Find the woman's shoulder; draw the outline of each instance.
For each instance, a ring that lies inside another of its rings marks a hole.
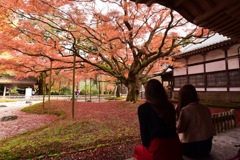
[[[175,108],[173,103],[169,101],[167,101],[167,105],[168,105]]]
[[[146,102],[144,103],[140,105],[139,104],[138,110],[147,110],[151,109],[151,107],[150,103]]]
[[[144,108],[150,106],[150,103],[146,102],[145,102],[141,104],[140,104],[138,108]]]
[[[193,102],[189,104],[185,107],[196,107],[194,106],[203,107],[207,107],[203,104],[198,102]]]
[[[203,104],[195,102],[191,103],[187,105],[188,106],[181,108],[186,111],[195,110],[200,110],[198,109],[203,110],[209,110],[207,106]]]

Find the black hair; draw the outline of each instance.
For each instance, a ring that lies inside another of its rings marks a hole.
[[[187,84],[182,87],[181,88],[179,92],[179,99],[178,106],[180,109],[188,105],[189,103],[196,102],[197,102],[198,104],[199,100],[196,89],[195,88],[192,84]]]
[[[151,105],[161,118],[165,120],[165,122],[171,125],[175,126],[176,122],[176,113],[173,105],[168,99],[168,97],[164,88],[162,84],[159,80],[155,79],[152,79],[148,81],[145,87],[145,95],[147,102],[151,104]]]

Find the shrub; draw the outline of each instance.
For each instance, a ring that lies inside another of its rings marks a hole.
[[[60,94],[56,91],[52,91],[51,94],[52,95],[58,95]]]
[[[98,90],[94,89],[93,91],[92,89],[92,93],[93,95],[97,95],[98,94]]]
[[[80,91],[80,95],[84,95],[89,93],[84,89]]]
[[[64,87],[60,90],[60,94],[63,95],[68,95],[72,93],[72,92],[71,88],[65,87]]]

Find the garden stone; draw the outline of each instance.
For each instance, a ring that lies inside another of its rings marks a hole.
[[[19,117],[16,115],[9,115],[11,116],[6,116],[2,117],[0,121],[8,121],[17,119]]]

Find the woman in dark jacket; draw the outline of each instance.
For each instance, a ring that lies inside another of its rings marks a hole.
[[[142,145],[136,146],[134,153],[134,157],[138,160],[182,160],[181,148],[180,143],[176,129],[176,114],[174,106],[169,102],[168,98],[161,82],[155,79],[152,79],[147,82],[145,90],[146,102],[138,107],[138,115],[140,127],[140,131],[142,143]]]

